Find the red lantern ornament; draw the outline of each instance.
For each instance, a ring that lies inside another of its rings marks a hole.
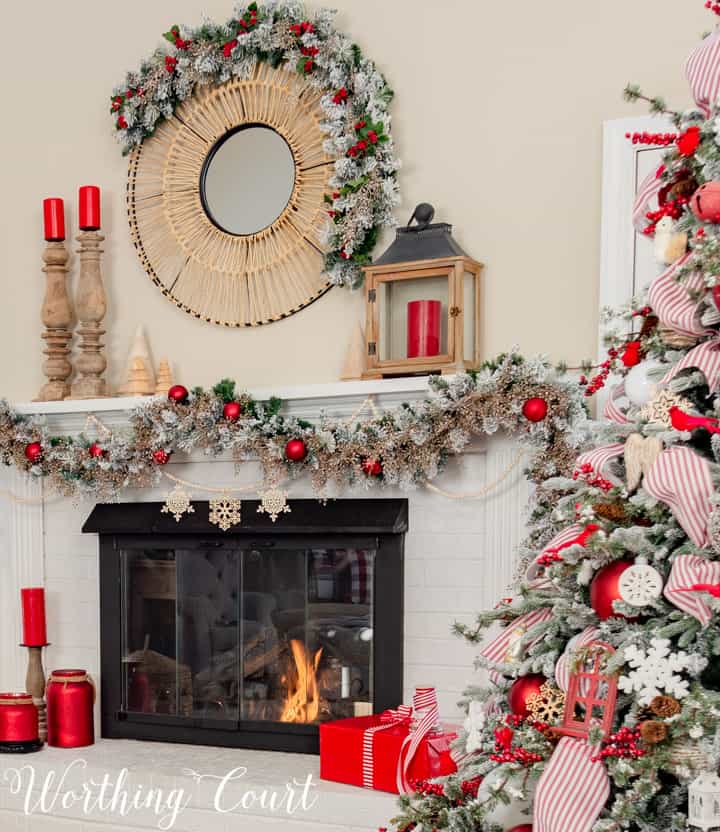
[[[641,362],[642,358],[641,342],[638,340],[627,342],[627,343],[621,357],[621,360],[624,366],[628,368],[636,366]]]
[[[240,403],[233,401],[225,404],[223,408],[223,415],[226,420],[233,422],[237,421],[241,415],[242,409]]]
[[[383,467],[380,460],[372,457],[368,457],[362,460],[361,466],[364,473],[369,477],[378,477],[382,475],[383,471]]]
[[[712,181],[704,184],[695,191],[690,201],[690,206],[692,211],[696,218],[702,221],[716,222],[720,221],[720,182],[716,181]]]
[[[540,397],[532,397],[525,402],[522,409],[522,413],[528,421],[535,422],[540,422],[546,418],[548,411],[548,405],[547,401]]]
[[[93,443],[88,449],[89,455],[93,458],[100,458],[106,455],[107,452],[96,443]]]
[[[43,448],[40,442],[33,442],[26,445],[24,452],[26,459],[34,464],[40,461],[43,455]]]
[[[530,715],[528,707],[528,699],[535,694],[540,694],[540,689],[548,680],[541,674],[530,674],[528,675],[519,677],[512,685],[508,694],[508,704],[513,714],[526,720]]]
[[[611,617],[629,618],[615,612],[612,605],[615,600],[623,600],[619,588],[619,579],[626,569],[633,565],[633,561],[627,560],[617,560],[600,569],[593,579],[590,586],[590,603],[597,616],[603,621]],[[627,620],[634,620],[632,617]]]
[[[287,460],[294,462],[299,462],[305,459],[307,452],[307,447],[304,441],[300,439],[295,439],[288,441],[285,447],[285,456]]]
[[[168,399],[176,403],[181,404],[185,403],[188,400],[189,392],[183,385],[173,385],[168,391]]]
[[[158,449],[152,453],[152,457],[154,462],[158,465],[163,465],[167,464],[170,458],[170,454],[163,449]]]

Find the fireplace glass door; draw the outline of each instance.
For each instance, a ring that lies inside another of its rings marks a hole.
[[[373,713],[373,646],[375,549],[369,548],[304,548],[281,544],[271,550],[238,547],[180,548],[122,548],[120,553],[122,666],[122,710],[129,715],[201,721],[205,724],[249,723],[313,725],[329,720]]]

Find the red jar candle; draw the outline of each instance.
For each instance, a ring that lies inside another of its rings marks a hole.
[[[79,192],[79,226],[81,230],[97,230],[101,228],[100,213],[100,191],[99,187],[93,185],[81,186]]]
[[[44,233],[44,237],[46,241],[61,241],[65,240],[65,229],[64,206],[63,200],[59,198],[48,198],[43,201]]]
[[[418,300],[407,303],[407,357],[411,358],[436,356],[440,354],[440,339],[442,302],[438,300]]]
[[[63,748],[75,748],[94,744],[94,711],[95,689],[91,679],[85,670],[54,670],[49,677],[46,691],[48,728],[48,745]]]
[[[7,752],[24,752],[36,750],[40,748],[38,720],[38,712],[30,695],[26,693],[0,693],[0,751]]]
[[[21,588],[22,613],[23,617],[23,646],[34,647],[46,646],[47,640],[45,606],[45,592],[43,587]]]

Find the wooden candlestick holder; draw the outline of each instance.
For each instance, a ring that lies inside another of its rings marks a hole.
[[[35,646],[21,645],[28,650],[28,665],[26,677],[26,691],[32,696],[34,704],[38,711],[39,738],[42,743],[46,743],[48,734],[47,723],[47,708],[45,699],[46,683],[45,673],[42,661],[42,648],[50,645]]]
[[[76,300],[76,308],[79,325],[77,331],[81,339],[79,345],[79,354],[75,362],[78,376],[71,386],[71,399],[82,399],[108,397],[107,385],[103,375],[107,366],[107,362],[101,340],[106,331],[101,326],[106,313],[106,295],[103,283],[100,262],[103,250],[100,246],[105,237],[93,229],[79,232],[76,239],[80,244],[78,250],[80,262],[80,272]]]
[[[46,276],[46,288],[41,314],[41,320],[45,327],[42,337],[46,343],[43,351],[47,358],[43,365],[43,371],[48,380],[38,393],[35,401],[56,401],[66,399],[70,394],[70,385],[68,381],[72,371],[72,365],[69,359],[70,352],[69,343],[72,337],[70,326],[72,322],[72,309],[66,286],[67,266],[69,254],[63,241],[48,241],[43,256],[44,266],[42,270]]]

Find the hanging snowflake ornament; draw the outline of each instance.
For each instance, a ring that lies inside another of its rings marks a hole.
[[[565,695],[563,691],[552,686],[549,682],[545,682],[540,688],[539,692],[531,694],[527,699],[526,703],[527,709],[535,721],[551,726],[559,723],[563,716],[565,701]]]
[[[678,674],[687,669],[692,659],[685,651],[672,652],[670,648],[670,639],[655,638],[650,641],[650,648],[646,650],[633,645],[624,648],[624,658],[631,671],[626,675],[619,676],[618,688],[627,694],[638,693],[638,703],[642,706],[647,706],[656,697],[664,693],[673,696],[677,699],[683,699],[688,695],[689,683]]]
[[[209,501],[209,522],[218,526],[221,530],[226,531],[241,522],[241,501],[228,494],[225,494],[218,498],[214,498]]]
[[[271,487],[260,494],[261,502],[257,509],[257,513],[267,514],[274,524],[280,514],[290,513],[291,509],[287,503],[288,493],[276,487]]]
[[[667,389],[661,389],[653,399],[638,412],[639,417],[646,420],[651,423],[657,424],[669,428],[672,426],[670,415],[670,408],[675,407],[685,410],[692,407],[691,403],[685,399]]]
[[[191,495],[182,488],[178,483],[168,495],[164,505],[161,510],[162,513],[173,515],[176,522],[180,522],[184,514],[190,514],[196,512],[191,502]]]
[[[645,607],[661,596],[663,585],[663,579],[660,573],[647,563],[647,559],[643,557],[638,557],[633,565],[627,568],[620,576],[618,583],[618,588],[621,600],[635,607]]]

